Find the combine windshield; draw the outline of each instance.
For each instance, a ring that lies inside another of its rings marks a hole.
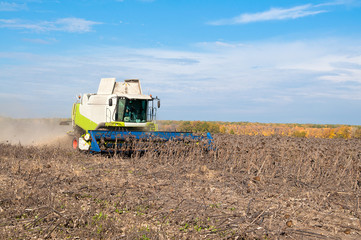
[[[118,101],[117,108],[116,121],[133,122],[137,123],[141,123],[146,122],[147,112],[147,100],[133,99],[123,99],[119,98]]]

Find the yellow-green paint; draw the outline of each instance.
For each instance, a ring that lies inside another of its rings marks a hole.
[[[108,127],[124,127],[125,125],[125,123],[124,122],[120,122],[116,121],[117,122],[109,122],[105,123],[105,126]]]
[[[114,122],[109,122],[105,123],[105,126],[108,127],[126,127],[124,122],[116,121],[112,121]],[[158,125],[153,122],[147,122],[146,124],[148,129],[151,131],[157,131],[158,129]],[[139,126],[137,126],[127,126],[127,128],[135,128]]]
[[[72,109],[72,119],[74,122],[75,118],[76,110],[76,106],[80,104],[78,103],[74,103]]]
[[[91,130],[95,130],[95,129],[97,126],[97,124],[84,116],[80,114],[79,107],[80,104],[75,104],[75,112],[73,109],[73,119],[76,125],[80,127],[86,131]]]
[[[153,122],[147,122],[147,127],[148,127],[150,131],[158,131],[158,125]]]

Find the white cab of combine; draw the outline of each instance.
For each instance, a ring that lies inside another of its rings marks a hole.
[[[154,100],[158,100],[158,108],[159,106],[159,99],[142,93],[141,85],[139,79],[132,79],[124,80],[124,82],[116,82],[116,78],[102,78],[99,85],[98,90],[96,94],[84,94],[80,100],[73,105],[73,115],[72,113],[73,127],[80,129],[82,134],[90,130],[94,130],[102,128],[121,128],[129,130],[134,130],[137,128],[142,128],[155,131],[157,127],[155,123],[156,109],[154,105]]]

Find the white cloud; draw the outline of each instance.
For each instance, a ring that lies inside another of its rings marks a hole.
[[[79,18],[62,18],[55,21],[46,21],[34,22],[17,19],[0,19],[0,28],[23,29],[25,29],[39,32],[48,31],[61,31],[66,32],[83,33],[91,31],[93,26],[99,24],[103,23],[91,21]]]
[[[337,1],[339,2],[331,2],[317,5],[309,4],[302,5],[289,8],[272,8],[266,11],[255,13],[245,13],[235,17],[227,19],[223,19],[209,22],[208,24],[213,25],[224,25],[245,24],[255,22],[267,21],[276,20],[281,20],[294,19],[320,14],[328,11],[325,9],[319,9],[322,7],[334,5],[338,5],[345,4],[343,0],[343,2]]]
[[[45,30],[45,26],[46,24],[44,22],[40,23],[33,23],[24,21],[17,19],[0,19],[0,28],[4,28],[21,29],[25,29],[37,31],[43,31]]]
[[[359,0],[335,0],[333,1],[327,2],[315,5],[315,7],[332,6],[344,5],[349,6],[356,6],[360,5],[360,4]]]
[[[54,30],[70,32],[88,32],[92,30],[93,29],[91,29],[93,25],[101,24],[100,22],[96,22],[83,19],[79,18],[61,18],[63,19],[58,19],[58,20],[54,22],[55,27]]]
[[[0,3],[0,11],[19,11],[27,9],[27,7],[25,3],[23,4],[19,4],[11,2],[12,3],[8,2],[4,2],[2,0]]]

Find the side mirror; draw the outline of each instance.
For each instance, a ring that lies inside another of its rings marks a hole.
[[[109,106],[110,106],[114,105],[112,103],[112,99],[109,99]]]
[[[158,100],[157,105],[158,108],[160,108],[160,100]]]

